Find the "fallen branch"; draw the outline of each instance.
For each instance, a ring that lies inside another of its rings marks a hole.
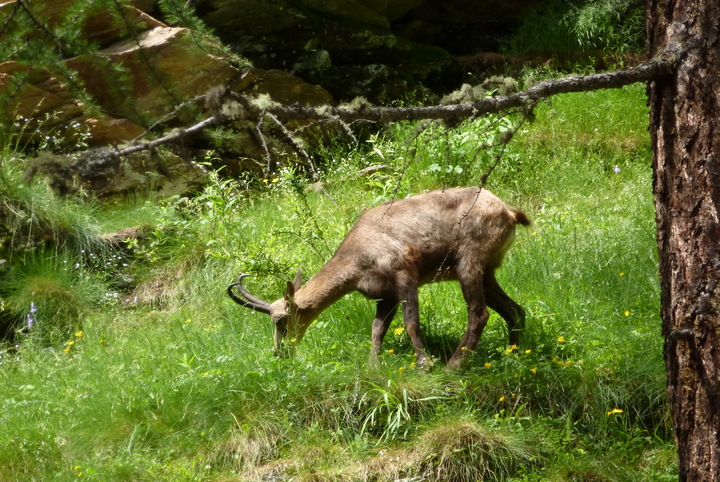
[[[455,124],[461,121],[514,108],[529,108],[544,99],[556,94],[618,88],[634,83],[651,81],[671,73],[675,67],[674,54],[666,58],[652,61],[627,69],[583,76],[576,76],[543,81],[524,91],[505,96],[483,98],[471,103],[399,108],[374,106],[364,101],[356,101],[348,105],[315,107],[287,106],[264,99],[252,99],[227,90],[212,95],[219,100],[212,116],[190,127],[177,129],[157,139],[128,146],[117,151],[117,156],[125,156],[139,151],[152,149],[160,145],[176,142],[186,136],[233,119],[244,119],[258,122],[264,116],[271,116],[282,122],[297,120],[334,122],[349,130],[348,124],[359,121],[386,123],[400,121],[437,120]],[[236,102],[239,107],[230,113],[220,107],[229,100]]]
[[[622,87],[629,84],[649,81],[668,74],[672,72],[674,64],[673,60],[656,60],[627,69],[583,76],[577,76],[543,81],[524,91],[505,96],[484,98],[473,103],[419,107],[393,108],[389,107],[377,107],[366,103],[355,106],[321,107],[314,108],[276,104],[262,106],[265,111],[284,121],[305,119],[312,120],[336,118],[348,123],[360,120],[388,123],[386,122],[421,120],[426,119],[451,121],[455,122],[487,114],[500,112],[508,109],[529,106],[550,96],[562,93],[579,92]],[[254,117],[260,111],[249,101],[247,116]],[[237,93],[232,96],[237,99]]]

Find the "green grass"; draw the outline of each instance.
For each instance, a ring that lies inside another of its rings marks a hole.
[[[346,296],[321,315],[290,360],[271,356],[272,326],[265,316],[238,308],[223,292],[241,271],[254,274],[246,283],[259,297],[276,299],[298,267],[310,277],[330,256],[361,211],[387,199],[446,185],[476,183],[494,157],[476,153],[477,140],[499,130],[480,121],[446,135],[441,127],[423,135],[413,156],[406,143],[414,126],[397,124],[356,151],[331,146],[324,151],[322,184],[310,184],[290,170],[249,192],[241,183],[217,178],[195,199],[172,199],[159,204],[139,200],[95,209],[90,223],[99,232],[150,223],[150,234],[110,267],[93,265],[71,248],[62,256],[78,255],[84,274],[57,272],[45,260],[33,271],[11,257],[3,272],[3,304],[23,314],[27,304],[47,295],[36,316],[38,324],[72,322],[61,331],[63,339],[40,339],[31,330],[0,354],[0,480],[138,480],[392,480],[417,477],[440,480],[675,480],[677,472],[665,400],[649,143],[643,87],[560,96],[538,108],[536,121],[523,126],[489,180],[489,189],[528,212],[535,224],[521,231],[499,274],[500,283],[529,312],[524,345],[509,348],[503,320],[493,314],[468,370],[419,372],[399,316],[388,331],[379,368],[368,367],[373,303],[356,294]],[[441,361],[451,353],[463,332],[467,316],[458,286],[443,283],[421,289],[421,317],[430,350]],[[118,270],[131,277],[134,290],[111,296]],[[40,279],[66,287],[63,294],[31,287]],[[62,300],[78,310],[53,322]],[[358,170],[371,165],[386,166],[372,175],[358,176]],[[76,209],[70,200],[59,211]]]
[[[557,60],[564,57],[577,58],[590,54],[608,56],[618,53],[639,52],[643,50],[644,25],[644,5],[636,0],[588,0],[580,2],[572,2],[555,0],[546,3],[542,8],[532,13],[505,41],[505,50],[512,55],[549,57]]]

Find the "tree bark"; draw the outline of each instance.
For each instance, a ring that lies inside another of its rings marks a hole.
[[[650,82],[648,89],[651,114],[651,132],[653,145],[654,187],[660,268],[663,330],[668,394],[679,457],[679,480],[720,481],[720,121],[720,3],[716,0],[648,0],[647,47],[651,56],[674,46],[682,47],[674,74]]]

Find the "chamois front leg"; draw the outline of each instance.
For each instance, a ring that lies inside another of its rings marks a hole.
[[[431,368],[434,364],[431,358],[427,355],[425,347],[420,334],[419,312],[418,289],[417,285],[403,289],[402,310],[406,332],[410,338],[414,348],[418,366],[427,369]]]
[[[382,342],[397,311],[398,303],[396,299],[381,299],[377,301],[376,315],[372,325],[372,348],[370,358],[370,363],[376,366],[381,349]]]
[[[525,325],[525,312],[523,308],[505,293],[496,280],[494,271],[488,271],[483,278],[483,284],[484,292],[488,306],[495,311],[506,321],[509,332],[509,341],[511,345],[518,345],[520,344]]]
[[[482,281],[473,279],[465,281],[461,279],[460,283],[468,310],[468,325],[465,333],[458,347],[453,355],[446,365],[446,369],[453,369],[462,367],[466,358],[476,349],[481,335],[487,323],[489,317],[483,292]]]

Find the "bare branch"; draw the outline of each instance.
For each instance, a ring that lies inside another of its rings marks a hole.
[[[288,106],[270,102],[257,103],[246,97],[228,90],[223,91],[224,98],[236,101],[242,106],[240,114],[229,115],[218,109],[213,116],[185,129],[177,129],[157,139],[129,146],[119,150],[117,154],[122,156],[143,150],[151,149],[159,145],[175,142],[182,137],[235,118],[242,118],[259,122],[265,115],[281,126],[288,121],[297,120],[334,123],[347,130],[353,122],[377,122],[386,123],[400,121],[435,120],[456,123],[463,120],[516,108],[530,108],[542,100],[555,94],[617,88],[634,83],[650,81],[673,72],[675,55],[670,53],[664,58],[644,63],[633,68],[584,76],[575,76],[559,79],[546,80],[524,91],[505,96],[486,98],[472,103],[404,108],[378,107],[367,104],[354,108],[347,106],[326,106],[318,107]],[[293,146],[308,161],[305,151],[295,142]],[[284,133],[292,140],[293,136],[285,129]]]
[[[216,124],[216,117],[210,117],[188,128],[176,129],[165,135],[155,140],[143,142],[138,144],[131,145],[122,149],[118,150],[116,154],[120,156],[126,156],[133,153],[145,150],[149,150],[160,145],[176,142],[183,137],[195,133],[203,131],[203,130]]]
[[[663,59],[645,63],[629,69],[583,76],[575,76],[559,79],[546,80],[524,91],[509,95],[483,99],[474,103],[421,107],[396,108],[365,106],[355,109],[342,106],[336,107],[315,108],[274,104],[270,106],[263,106],[265,110],[283,121],[294,120],[312,120],[335,117],[349,123],[358,120],[386,123],[390,122],[429,119],[456,121],[534,104],[543,99],[556,94],[615,88],[634,83],[648,81],[670,73],[675,62]],[[248,115],[254,116],[257,109],[251,103]]]

